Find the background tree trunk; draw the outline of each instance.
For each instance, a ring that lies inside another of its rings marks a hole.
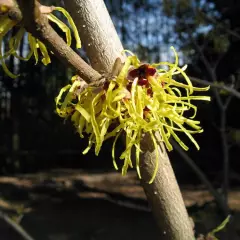
[[[193,240],[194,238],[193,230],[178,186],[175,176],[167,155],[165,148],[163,144],[158,145],[163,149],[165,154],[160,156],[158,173],[152,185],[148,183],[154,170],[156,152],[160,149],[154,150],[150,137],[147,134],[143,139],[141,145],[144,152],[141,157],[141,171],[143,178],[141,182],[161,232],[159,239],[178,240]],[[104,3],[103,0],[64,0],[66,8],[70,13],[74,20],[78,28],[82,42],[92,65],[97,70],[107,72],[111,71],[113,65],[116,58],[120,56],[123,48]]]

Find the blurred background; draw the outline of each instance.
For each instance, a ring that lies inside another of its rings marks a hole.
[[[104,0],[125,49],[131,50],[144,62],[175,61],[169,46],[174,46],[179,54],[181,65],[188,64],[187,73],[196,87],[211,85],[211,89],[208,93],[213,100],[209,103],[197,101],[198,111],[197,117],[205,131],[195,137],[201,147],[198,152],[187,138],[182,137],[190,148],[187,153],[178,148],[169,153],[170,158],[179,184],[183,193],[185,202],[194,217],[198,233],[205,233],[221,222],[228,213],[227,200],[231,211],[239,220],[231,231],[234,235],[225,235],[220,239],[240,239],[240,218],[237,214],[240,207],[240,106],[240,2],[235,0]],[[124,216],[131,215],[129,211],[137,211],[137,218],[145,219],[147,228],[154,236],[156,230],[143,193],[133,170],[125,179],[113,170],[111,155],[111,140],[105,143],[99,156],[95,156],[93,151],[86,155],[81,154],[87,145],[87,139],[81,139],[68,121],[64,122],[55,112],[55,99],[60,88],[67,84],[74,73],[65,67],[52,56],[52,63],[46,67],[33,61],[23,62],[11,57],[5,62],[14,73],[21,73],[17,79],[9,79],[0,67],[0,208],[21,222],[23,216],[32,215],[33,203],[38,202],[40,197],[46,196],[43,200],[62,197],[57,189],[64,191],[74,186],[74,199],[82,198],[106,198],[111,201],[132,209],[126,212]],[[36,213],[30,220],[26,216],[24,224],[28,229],[31,224],[30,232],[38,239],[113,239],[110,233],[109,238],[100,231],[95,238],[91,238],[91,230],[80,238],[79,235],[63,238],[57,235],[50,238],[48,233],[35,233],[40,229],[35,229],[31,222],[37,220],[36,225],[43,224]],[[28,48],[27,37],[21,43],[19,54],[25,56]],[[59,5],[59,1],[46,1],[40,1],[48,5]],[[3,49],[7,45],[11,34],[4,38]],[[92,192],[85,197],[79,193]],[[144,239],[141,233],[138,239]],[[206,214],[212,211],[211,217]],[[85,56],[82,49],[80,55]],[[123,146],[118,146],[119,152]],[[62,32],[55,29],[64,37]]]

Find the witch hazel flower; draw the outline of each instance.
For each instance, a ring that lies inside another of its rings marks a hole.
[[[34,37],[31,33],[27,32],[23,25],[22,21],[10,17],[8,13],[10,7],[0,4],[0,63],[5,73],[11,78],[15,78],[19,76],[11,72],[5,64],[5,60],[11,56],[13,56],[22,61],[27,61],[33,56],[35,59],[36,65],[40,59],[44,65],[48,65],[51,61],[46,45],[38,39]],[[64,8],[60,7],[49,7],[40,5],[40,7],[44,12],[49,21],[57,25],[65,34],[66,39],[66,43],[70,46],[72,43],[72,35],[70,28],[58,18],[52,12],[61,12],[66,18],[73,32],[75,38],[76,44],[76,48],[81,48],[81,43],[79,35],[76,27],[70,15]],[[26,33],[29,46],[29,51],[25,57],[19,55],[18,50],[23,39]],[[2,44],[5,36],[13,31],[14,33],[8,42],[8,46],[2,48]]]
[[[107,79],[103,85],[99,87],[88,85],[87,87],[76,75],[72,79],[72,83],[62,88],[56,99],[56,110],[60,117],[66,118],[70,117],[80,137],[88,136],[88,146],[83,152],[84,155],[94,146],[96,155],[98,155],[104,141],[113,137],[112,154],[114,168],[118,170],[117,160],[115,154],[115,145],[121,134],[125,139],[125,149],[118,158],[124,161],[121,174],[125,175],[129,167],[132,169],[134,164],[140,179],[141,177],[140,167],[141,141],[143,134],[149,134],[155,148],[157,149],[159,139],[157,139],[156,133],[160,133],[161,140],[170,152],[173,148],[170,142],[170,138],[174,138],[184,150],[189,150],[188,146],[179,138],[178,133],[185,133],[198,150],[199,146],[192,134],[204,132],[200,126],[200,122],[194,119],[197,112],[197,107],[192,102],[196,100],[210,101],[210,96],[205,96],[193,95],[194,92],[205,91],[209,90],[209,87],[200,88],[194,87],[185,72],[187,66],[181,67],[178,66],[178,56],[174,48],[171,48],[175,55],[175,63],[163,62],[150,64],[146,63],[141,63],[137,56],[128,51],[129,55],[126,59],[121,71],[117,76]],[[148,183],[152,183],[156,175],[158,167],[158,159],[161,153],[156,151],[155,171]],[[178,75],[182,75],[184,80],[180,82],[174,79]],[[193,111],[192,117],[185,117],[187,111]],[[135,160],[133,165],[132,157],[133,149],[135,153]]]

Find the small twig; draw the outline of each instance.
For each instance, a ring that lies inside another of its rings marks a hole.
[[[191,167],[203,184],[205,184],[209,191],[213,196],[220,209],[221,209],[224,215],[227,216],[229,212],[228,206],[226,204],[223,200],[222,196],[215,190],[211,183],[207,178],[203,172],[201,170],[188,155],[188,154],[184,152],[182,148],[173,140],[171,142],[172,146],[173,144],[174,149],[176,149],[179,154],[187,164]]]
[[[222,148],[223,154],[223,160],[224,158],[223,167],[224,171],[223,182],[223,193],[226,203],[227,203],[228,194],[229,184],[229,162],[228,145],[226,133],[226,112],[223,108],[221,112],[220,125],[220,135],[222,140],[223,150]]]
[[[0,218],[2,219],[9,225],[17,232],[19,233],[24,240],[34,240],[34,238],[33,238],[18,224],[12,220],[5,214],[0,211]]]
[[[225,102],[223,106],[224,110],[226,111],[231,101],[233,96],[231,95],[230,95]]]
[[[219,107],[221,116],[220,121],[220,133],[222,145],[223,157],[223,172],[224,170],[223,179],[223,193],[226,206],[228,203],[229,177],[229,151],[226,133],[226,110],[232,98],[230,95],[225,104],[221,98],[220,93],[215,89],[213,90],[216,100],[218,107]],[[216,83],[217,81],[216,73],[215,71],[217,66],[216,63],[214,68],[211,67],[210,63],[205,56],[202,51],[200,47],[192,36],[190,32],[189,33],[190,38],[204,65],[210,77],[210,79],[212,83]]]
[[[212,68],[210,63],[205,56],[202,50],[198,44],[192,36],[190,29],[191,30],[187,25],[186,25],[188,33],[193,45],[194,45],[195,49],[199,55],[201,60],[203,63],[210,77],[211,82],[213,83],[217,82],[217,80],[215,70],[217,66],[216,67],[216,64],[214,68]],[[222,105],[223,107],[223,103],[221,98],[219,92],[214,89],[214,92],[218,106],[221,108]]]
[[[215,68],[212,68],[210,63],[205,56],[202,50],[198,44],[192,36],[190,29],[191,30],[187,25],[186,25],[188,33],[193,45],[194,45],[195,49],[199,55],[201,60],[203,63],[205,67],[207,72],[208,72],[211,82],[217,82],[217,80],[215,70],[217,66],[215,64]],[[220,95],[216,89],[214,89],[214,93],[216,98],[217,103],[219,106],[220,108],[223,104],[222,100],[220,96]]]
[[[207,86],[212,86],[210,87],[216,88],[222,90],[224,90],[233,96],[238,97],[236,98],[240,98],[240,92],[239,92],[235,89],[231,87],[226,86],[226,85],[219,82],[212,82],[205,80],[194,77],[190,77],[190,79],[194,82]]]
[[[88,83],[97,81],[101,79],[101,75],[90,66],[75,52],[69,47],[66,43],[55,31],[48,22],[46,15],[42,14],[39,7],[44,7],[37,2],[33,0],[28,1],[20,0],[16,0],[22,13],[24,26],[31,34],[41,40],[59,59],[61,61],[66,65],[74,69],[79,75],[82,78]]]
[[[227,202],[228,197],[229,181],[229,149],[227,137],[226,132],[227,119],[226,118],[226,111],[229,105],[232,98],[232,96],[229,96],[225,102],[221,107],[221,111],[220,128],[220,133],[222,141],[223,148],[223,152],[224,164],[223,162],[224,168],[223,187],[223,193],[225,198],[226,204]]]
[[[211,17],[206,15],[203,11],[198,11],[198,12],[203,19],[207,20],[208,23],[210,23],[214,24],[222,29],[227,33],[230,35],[234,36],[235,37],[240,40],[240,36],[237,32],[230,29],[229,28],[228,26],[223,26],[225,25],[215,19]]]

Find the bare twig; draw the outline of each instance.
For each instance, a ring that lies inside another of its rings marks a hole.
[[[222,142],[223,147],[222,152],[223,150],[223,160],[224,158],[223,165],[224,172],[223,185],[223,194],[225,198],[225,199],[227,203],[229,184],[229,155],[228,150],[229,152],[228,145],[226,131],[226,112],[222,107],[220,122],[220,134]]]
[[[222,211],[225,216],[227,216],[229,212],[228,206],[226,204],[222,197],[214,188],[211,183],[207,178],[203,172],[201,170],[188,155],[173,139],[171,142],[174,148],[188,165],[191,167],[203,184],[205,184],[210,193],[212,194],[219,207]]]
[[[194,77],[189,76],[191,77],[190,78],[193,82],[201,84],[206,86],[210,86],[214,88],[221,89],[219,90],[224,90],[229,94],[234,96],[238,98],[240,98],[240,92],[239,92],[235,89],[231,87],[229,87],[222,83],[218,82],[212,82],[205,80]]]
[[[213,91],[216,98],[216,101],[220,110],[221,117],[220,120],[220,134],[222,142],[223,160],[223,169],[224,173],[223,180],[223,192],[226,204],[227,206],[228,202],[229,179],[229,151],[226,133],[226,110],[233,96],[229,96],[225,103],[223,101],[221,98],[220,93],[216,90],[218,89],[214,89]],[[211,82],[213,83],[217,82],[216,72],[215,71],[217,66],[216,63],[214,68],[211,67],[210,63],[207,59],[203,53],[202,49],[200,47],[192,36],[190,32],[188,32],[191,40],[203,63],[210,77]]]
[[[0,213],[0,218],[2,219],[9,225],[17,232],[19,233],[24,240],[34,240],[21,226],[12,220],[5,214],[1,212]]]
[[[227,26],[213,18],[207,15],[202,11],[198,11],[198,15],[199,13],[201,17],[209,23],[210,23],[214,24],[222,29],[227,33],[230,35],[234,36],[235,37],[240,40],[240,36],[237,32],[232,30]]]
[[[40,6],[38,2],[33,0],[26,1],[22,0],[16,0],[19,6],[23,16],[23,20],[25,28],[32,34],[46,44],[46,45],[59,59],[61,61],[67,66],[72,67],[79,75],[81,77],[88,83],[96,81],[100,79],[101,75],[91,67],[75,52],[68,46],[65,42],[55,31],[49,24],[46,16],[40,12],[39,7]]]

